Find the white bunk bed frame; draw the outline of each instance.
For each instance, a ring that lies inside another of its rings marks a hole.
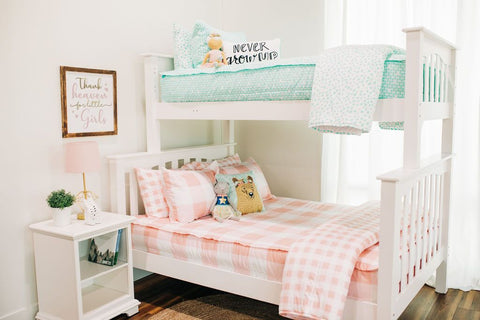
[[[377,304],[347,299],[344,319],[397,319],[432,274],[436,271],[436,291],[444,294],[447,290],[446,282],[448,243],[448,231],[454,102],[455,46],[424,28],[410,28],[403,30],[406,34],[406,86],[405,99],[380,100],[374,117],[375,121],[404,121],[404,163],[402,168],[379,176],[381,183],[381,204],[380,237]],[[143,210],[133,169],[137,167],[151,168],[158,166],[176,168],[193,160],[216,159],[233,154],[234,148],[233,120],[307,120],[310,101],[267,101],[196,103],[160,103],[160,71],[173,69],[172,57],[162,55],[147,54],[145,60],[146,115],[148,152],[123,155],[109,156],[111,183],[111,210],[124,214],[137,215]],[[198,264],[157,255],[133,249],[133,267],[279,305],[281,283],[252,277]],[[222,120],[222,144],[162,151],[160,145],[160,120],[167,119],[209,119]],[[441,155],[425,160],[420,160],[421,131],[423,121],[442,118]],[[400,237],[400,230],[407,230],[410,225],[411,231],[408,236]],[[423,77],[423,64],[428,72],[428,77]],[[421,228],[414,221],[422,221]],[[429,230],[433,226],[440,226]]]

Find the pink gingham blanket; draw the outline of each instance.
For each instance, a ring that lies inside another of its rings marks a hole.
[[[281,297],[279,311],[281,315],[294,319],[341,319],[353,271],[360,255],[364,250],[378,242],[379,224],[379,208],[370,203],[366,203],[348,212],[341,214],[319,226],[294,243],[288,253],[283,273]]]
[[[308,232],[342,213],[350,212],[357,207],[343,205],[278,197],[264,202],[266,210],[262,212],[243,215],[239,221],[228,220],[222,223],[215,222],[209,215],[189,223],[171,223],[165,224],[156,217],[147,217],[137,220],[135,224],[141,224],[156,228],[160,230],[187,235],[193,235],[199,238],[210,239],[225,242],[238,243],[250,247],[288,251],[293,243]]]

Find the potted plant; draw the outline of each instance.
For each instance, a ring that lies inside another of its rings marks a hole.
[[[75,200],[75,196],[71,193],[67,192],[63,189],[59,189],[61,190],[52,191],[49,195],[46,200],[49,206],[54,209],[53,212],[53,221],[56,226],[63,226],[67,225],[71,223],[71,212],[72,206]]]

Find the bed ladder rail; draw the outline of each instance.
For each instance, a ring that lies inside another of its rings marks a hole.
[[[424,161],[419,169],[399,169],[382,175],[377,178],[382,181],[381,194],[380,243],[378,286],[378,308],[377,319],[397,319],[432,274],[437,269],[437,292],[446,293],[446,263],[448,247],[448,224],[450,193],[450,179],[452,155],[441,155]]]

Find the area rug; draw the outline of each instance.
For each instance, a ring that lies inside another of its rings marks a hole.
[[[278,315],[278,306],[230,294],[217,294],[181,302],[150,317],[149,320],[269,320],[288,319]]]

